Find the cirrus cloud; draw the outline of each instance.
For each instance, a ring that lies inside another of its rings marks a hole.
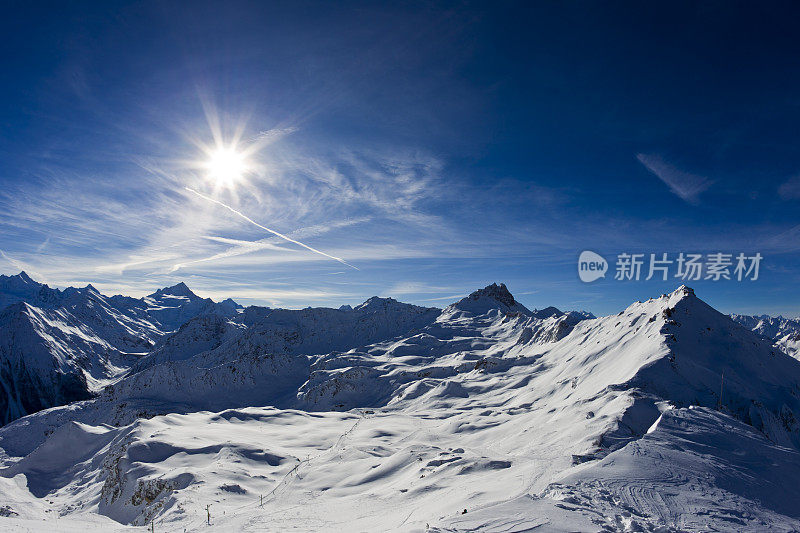
[[[690,204],[699,204],[699,195],[710,187],[713,183],[713,181],[705,177],[684,171],[677,168],[663,160],[662,156],[643,154],[637,154],[637,160],[653,174],[665,183],[672,192]]]

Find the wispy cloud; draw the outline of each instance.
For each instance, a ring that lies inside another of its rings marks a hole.
[[[297,132],[300,129],[296,127],[285,127],[283,128],[274,128],[260,132],[251,140],[264,144],[270,144],[278,141],[289,135]]]
[[[699,203],[699,195],[710,187],[713,183],[710,179],[678,169],[665,161],[659,155],[637,154],[637,159],[653,174],[663,181],[670,189],[675,194],[690,204],[695,204]]]
[[[778,190],[779,194],[783,199],[788,200],[800,199],[800,175],[791,178],[779,186]]]
[[[800,225],[795,225],[767,239],[763,243],[763,248],[779,253],[795,252],[800,251]]]
[[[186,186],[209,195],[210,183],[186,166],[186,160],[133,155],[126,169],[109,176],[55,168],[38,168],[39,186],[22,182],[0,193],[0,227],[14,245],[6,253],[7,270],[24,269],[58,286],[90,282],[140,295],[174,281],[206,276],[219,288],[233,288],[224,278],[236,279],[244,271],[246,279],[255,280],[269,273],[289,269],[302,276],[301,271],[329,274],[320,260],[330,257],[375,261],[414,258],[444,254],[455,240],[447,223],[426,204],[444,189],[439,173],[443,165],[435,158],[418,151],[362,149],[318,150],[293,141],[293,128],[258,133],[255,137],[266,147],[255,170],[235,191],[219,194],[232,213],[203,204]],[[259,238],[258,231],[237,214],[242,212],[264,221],[281,237]],[[323,257],[302,253],[282,243],[285,237],[315,249],[331,250]],[[314,288],[315,294],[331,293],[322,288]],[[326,276],[330,281],[346,276]]]
[[[429,302],[447,302],[451,303],[456,302],[469,294],[468,292],[463,292],[465,293],[460,293],[452,294],[445,296],[430,298],[423,299],[420,301]]]
[[[36,247],[36,252],[39,253],[43,252],[45,248],[49,245],[50,241],[50,236],[48,235],[42,243]]]
[[[263,239],[255,241],[248,241],[212,236],[205,237],[211,241],[234,245],[229,248],[221,252],[208,256],[190,260],[180,263],[175,263],[168,272],[172,273],[186,267],[200,263],[213,261],[255,252],[264,250],[268,250],[284,252],[290,250],[273,243],[267,241],[270,239]]]
[[[357,270],[357,268],[340,258],[321,251],[306,244],[267,227],[254,221],[239,211],[231,207],[226,204],[215,199],[204,195],[189,187],[185,187],[185,189],[208,201],[216,204],[227,209],[251,224],[272,234],[288,242],[295,244],[315,253],[336,261]]]
[[[41,181],[35,187],[23,182],[0,193],[0,231],[14,234],[5,253],[56,286],[95,284],[108,292],[141,296],[163,286],[185,281],[200,294],[289,306],[357,303],[363,295],[379,294],[420,301],[451,301],[475,289],[467,278],[455,282],[446,268],[491,259],[494,267],[534,262],[540,265],[582,247],[582,239],[597,237],[597,224],[574,216],[576,190],[544,186],[507,177],[478,182],[453,175],[444,160],[420,148],[373,145],[318,145],[292,127],[241,136],[264,147],[253,156],[255,167],[234,190],[216,191],[205,175],[186,163],[198,155],[193,141],[166,156],[131,154],[123,169],[103,175],[49,168],[38,169]],[[630,221],[606,219],[606,246],[625,246],[631,242]],[[262,225],[326,254],[309,253],[275,236],[263,238]],[[641,235],[676,235],[673,225],[650,222]],[[346,259],[364,270],[357,272],[330,261],[329,256]],[[187,186],[232,208],[223,209],[186,190]],[[698,196],[685,182],[674,184],[689,200]],[[259,223],[258,229],[236,213],[243,213]],[[273,284],[278,276],[287,279],[284,287]]]
[[[181,263],[176,263],[169,271],[174,272],[187,266],[199,263],[224,259],[266,250],[283,253],[298,251],[280,245],[281,239],[275,238],[265,238],[252,241],[215,236],[204,236],[210,241],[230,245],[228,249],[212,255],[195,259]],[[367,222],[371,219],[367,217],[362,217],[329,222],[299,229],[288,234],[294,238],[304,238],[322,235],[330,231]]]

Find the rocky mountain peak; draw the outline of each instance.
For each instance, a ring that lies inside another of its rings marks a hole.
[[[470,294],[467,298],[476,301],[485,298],[489,298],[509,307],[517,306],[517,303],[512,295],[504,283],[494,283]]]
[[[183,281],[177,284],[172,286],[159,289],[150,296],[154,297],[156,296],[165,295],[183,297],[194,299],[198,298],[198,296],[192,292],[189,288]]]

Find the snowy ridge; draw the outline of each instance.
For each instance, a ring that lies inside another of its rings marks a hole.
[[[48,518],[40,503],[45,497],[63,517],[49,523],[67,529],[87,520],[109,529],[148,524],[167,530],[199,528],[206,520],[205,504],[212,503],[213,528],[221,531],[250,529],[451,531],[478,530],[682,531],[686,530],[789,531],[800,529],[797,476],[800,471],[800,363],[706,304],[687,288],[630,306],[616,315],[589,319],[552,309],[531,311],[518,304],[503,285],[491,285],[440,311],[374,298],[355,308],[288,310],[249,308],[231,317],[198,316],[158,343],[142,370],[121,379],[97,398],[41,411],[0,428],[4,483],[0,485],[18,516],[7,520],[18,527]]]
[[[87,377],[81,370],[82,360],[74,355],[86,352],[95,354],[105,352],[108,346],[101,339],[85,334],[76,324],[70,324],[68,317],[48,314],[23,302],[17,302],[0,311],[0,416],[6,422],[45,408],[89,398]]]

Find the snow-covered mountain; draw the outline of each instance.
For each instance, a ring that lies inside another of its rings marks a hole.
[[[171,287],[160,289],[141,300],[144,304],[144,309],[147,315],[153,319],[158,325],[160,330],[164,332],[170,332],[176,330],[187,321],[197,316],[211,314],[223,316],[235,316],[241,307],[231,299],[216,303],[207,298],[202,298],[194,294],[185,283],[181,282]],[[132,302],[131,308],[139,309],[138,302]],[[112,300],[118,301],[124,297],[112,297]]]
[[[210,510],[213,530],[385,531],[685,531],[689,530],[790,531],[800,530],[800,363],[706,304],[687,288],[633,305],[616,315],[592,319],[551,308],[533,312],[517,302],[504,285],[491,285],[439,311],[374,297],[356,308],[285,310],[252,307],[234,315],[202,314],[160,340],[134,371],[106,388],[95,398],[41,411],[0,427],[0,492],[5,502],[0,528],[120,529],[154,523],[155,530],[181,531],[204,527]]]
[[[748,315],[740,315],[732,314],[731,317],[734,321],[751,330],[774,343],[778,347],[785,352],[796,359],[800,359],[800,320],[787,318],[780,316],[774,317],[767,315],[754,316]]]
[[[0,276],[0,374],[0,424],[41,409],[88,398],[106,385],[119,378],[144,354],[150,351],[156,341],[176,329],[185,321],[200,315],[235,316],[240,308],[230,300],[219,303],[196,296],[183,283],[160,290],[142,299],[119,296],[105,297],[91,285],[81,288],[54,289],[31,279],[24,271],[14,276]]]
[[[36,282],[32,279],[23,270],[20,274],[11,276],[0,275],[0,310],[11,304],[19,302],[25,302],[42,306],[54,304],[59,300],[61,293],[56,289],[51,289],[47,285]]]

